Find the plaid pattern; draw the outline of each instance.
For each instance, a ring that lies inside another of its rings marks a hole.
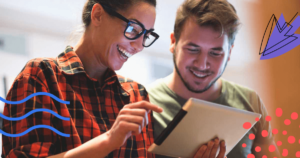
[[[116,75],[114,71],[108,69],[104,76],[104,84],[100,85],[98,81],[89,77],[84,70],[81,61],[71,47],[67,47],[65,51],[56,58],[44,58],[34,59],[28,62],[22,71],[15,80],[7,96],[7,100],[18,101],[23,99],[31,94],[38,92],[48,92],[58,97],[63,100],[70,101],[70,105],[62,104],[47,96],[36,96],[24,103],[16,105],[5,104],[4,115],[11,117],[20,117],[34,109],[41,108],[50,109],[64,117],[70,117],[72,121],[65,121],[61,120],[49,113],[45,112],[34,113],[25,119],[18,121],[11,121],[3,120],[3,131],[14,134],[20,133],[33,126],[42,124],[51,126],[62,132],[70,135],[70,137],[62,137],[48,129],[36,129],[23,136],[14,138],[3,136],[3,146],[2,157],[44,157],[61,153],[77,147],[95,137],[109,130],[113,124],[121,108],[126,104],[143,100],[149,101],[148,94],[143,86],[125,78]],[[150,118],[149,123],[139,136],[131,136],[122,147],[110,153],[107,157],[117,158],[140,157],[138,158],[154,157],[154,155],[147,152],[148,147],[153,143],[153,131],[151,119]],[[152,115],[149,114],[149,119]]]

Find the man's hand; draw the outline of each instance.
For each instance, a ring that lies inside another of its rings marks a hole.
[[[123,145],[125,142],[130,136],[140,134],[142,130],[148,123],[148,114],[151,110],[159,113],[163,111],[163,109],[157,106],[146,101],[139,101],[141,102],[137,102],[130,104],[125,105],[121,110],[118,115],[112,127],[107,133],[109,140],[113,145],[117,148]]]
[[[202,145],[194,156],[194,158],[223,158],[225,157],[226,148],[225,141],[221,141],[221,144],[218,138],[217,137],[214,141],[210,141],[206,144],[208,145]],[[220,151],[217,157],[216,157],[216,153],[218,149],[218,148],[220,144]]]

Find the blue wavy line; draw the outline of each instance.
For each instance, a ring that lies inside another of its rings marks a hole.
[[[23,116],[14,118],[8,117],[0,113],[0,117],[1,117],[6,120],[13,121],[18,121],[24,119],[30,115],[37,112],[48,112],[54,115],[60,119],[63,120],[70,121],[70,118],[64,117],[60,115],[49,109],[35,109],[31,111],[24,115]]]
[[[21,133],[17,134],[10,134],[5,132],[0,129],[0,133],[8,137],[18,137],[22,136],[35,129],[40,128],[46,128],[51,130],[57,134],[64,137],[70,137],[70,134],[67,134],[63,133],[52,127],[47,125],[36,125],[32,127],[31,127],[25,131]]]
[[[6,103],[9,104],[20,104],[25,102],[35,96],[41,95],[45,95],[50,97],[61,103],[66,104],[70,104],[70,102],[68,101],[64,101],[60,99],[54,95],[50,93],[44,92],[36,92],[38,93],[34,93],[30,95],[24,99],[19,101],[8,101],[4,99],[1,97],[0,98],[1,101]]]

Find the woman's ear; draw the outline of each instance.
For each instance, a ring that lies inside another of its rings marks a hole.
[[[174,33],[173,31],[170,35],[170,38],[171,42],[169,50],[172,52],[170,53],[174,53],[175,49],[176,41],[174,34]]]
[[[99,26],[100,25],[101,19],[103,15],[104,11],[103,7],[98,3],[95,3],[93,6],[92,10],[91,11],[91,24],[95,26]]]

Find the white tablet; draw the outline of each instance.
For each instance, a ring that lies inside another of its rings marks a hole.
[[[225,140],[226,144],[226,156],[233,148],[243,137],[251,128],[245,129],[243,126],[245,122],[249,122],[253,127],[256,122],[255,118],[260,118],[262,115],[255,113],[234,108],[223,105],[218,104],[197,99],[191,98],[186,103],[174,118],[156,139],[155,139],[153,144],[149,147],[148,151],[157,154],[175,157],[184,157],[186,158],[193,157],[201,145],[205,144],[217,136],[221,140]]]

